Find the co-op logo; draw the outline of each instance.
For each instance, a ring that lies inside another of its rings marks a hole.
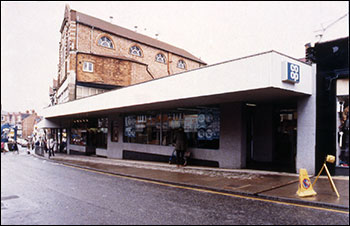
[[[299,83],[300,79],[300,67],[299,65],[288,62],[284,62],[284,71],[285,69],[283,76],[283,81],[293,83]]]

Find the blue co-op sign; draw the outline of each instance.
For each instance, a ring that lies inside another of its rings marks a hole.
[[[299,83],[300,79],[300,67],[299,65],[288,62],[284,62],[283,69],[284,71],[282,81],[293,83]]]

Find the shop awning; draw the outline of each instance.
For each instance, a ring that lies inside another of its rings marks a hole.
[[[56,128],[60,128],[61,127],[57,124],[48,119],[44,118],[36,125],[38,129]]]
[[[277,98],[281,100],[293,97],[308,96],[312,95],[313,89],[313,71],[312,66],[275,51],[270,51],[238,59],[228,61],[145,82],[133,85],[92,96],[60,104],[43,109],[43,116],[46,118],[56,118],[61,117],[94,113],[102,114],[109,111],[118,112],[136,111],[140,110],[170,107],[176,107],[189,105],[216,104],[225,102],[264,101],[271,101]],[[290,74],[289,65],[293,65],[293,70],[296,70],[298,79],[295,81],[290,80],[286,81],[286,73]]]

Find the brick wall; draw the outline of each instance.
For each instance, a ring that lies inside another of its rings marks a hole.
[[[156,78],[167,76],[170,74],[184,72],[184,69],[177,68],[177,63],[180,59],[186,62],[186,69],[189,70],[194,69],[200,67],[199,63],[165,51],[146,45],[111,34],[102,31],[96,28],[92,29],[91,27],[80,24],[78,24],[78,51],[89,53],[93,53],[106,55],[121,56],[127,57],[148,65],[148,69],[152,74]],[[113,49],[112,49],[98,45],[98,41],[102,36],[107,36],[113,43]],[[129,50],[133,45],[137,45],[141,49],[142,53],[141,57],[130,54]],[[160,63],[155,61],[155,57],[158,53],[162,53],[166,58],[169,63]],[[148,76],[140,76],[141,80],[139,82],[135,79],[132,80],[132,84],[144,81]],[[151,77],[147,78],[151,80]]]
[[[38,117],[36,113],[33,114],[25,118],[22,122],[22,137],[25,138],[26,138],[32,134],[33,132],[35,121],[36,118]]]
[[[58,78],[58,88],[57,96],[63,96],[62,92],[68,88],[68,101],[75,100],[76,86],[75,81],[88,82],[122,86],[126,86],[182,72],[203,66],[199,63],[166,51],[127,39],[110,33],[107,33],[99,29],[84,25],[71,20],[66,11],[66,18],[62,26],[59,51]],[[107,36],[113,43],[113,49],[98,45],[98,41],[102,36]],[[93,62],[94,66],[94,72],[89,72],[83,71],[83,61]],[[130,53],[130,47],[136,45],[142,50],[142,56],[135,56]],[[166,59],[166,63],[160,63],[155,60],[157,53],[162,53]],[[178,60],[183,60],[186,64],[186,68],[182,69],[177,67]],[[100,55],[107,55],[113,57],[104,57]],[[119,58],[127,58],[132,60],[121,59]]]
[[[131,80],[130,76],[132,69],[131,62],[122,60],[86,54],[78,54],[77,77],[77,81],[98,83],[102,84],[106,84],[124,86],[130,85]],[[89,62],[93,63],[93,72],[89,72],[83,71],[84,62]]]

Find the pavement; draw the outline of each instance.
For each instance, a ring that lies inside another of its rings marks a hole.
[[[72,166],[95,170],[106,173],[164,183],[225,193],[271,200],[290,203],[313,206],[342,210],[349,211],[349,176],[333,176],[332,178],[340,196],[339,199],[333,190],[327,176],[320,176],[313,188],[317,195],[310,197],[300,197],[295,193],[298,189],[299,179],[299,174],[286,173],[244,169],[226,169],[211,167],[186,166],[178,167],[167,163],[144,161],[138,161],[91,156],[77,155],[71,155],[56,153],[55,156],[48,159],[48,155],[42,156],[36,155],[32,152],[36,157]],[[309,175],[312,184],[317,176]]]

